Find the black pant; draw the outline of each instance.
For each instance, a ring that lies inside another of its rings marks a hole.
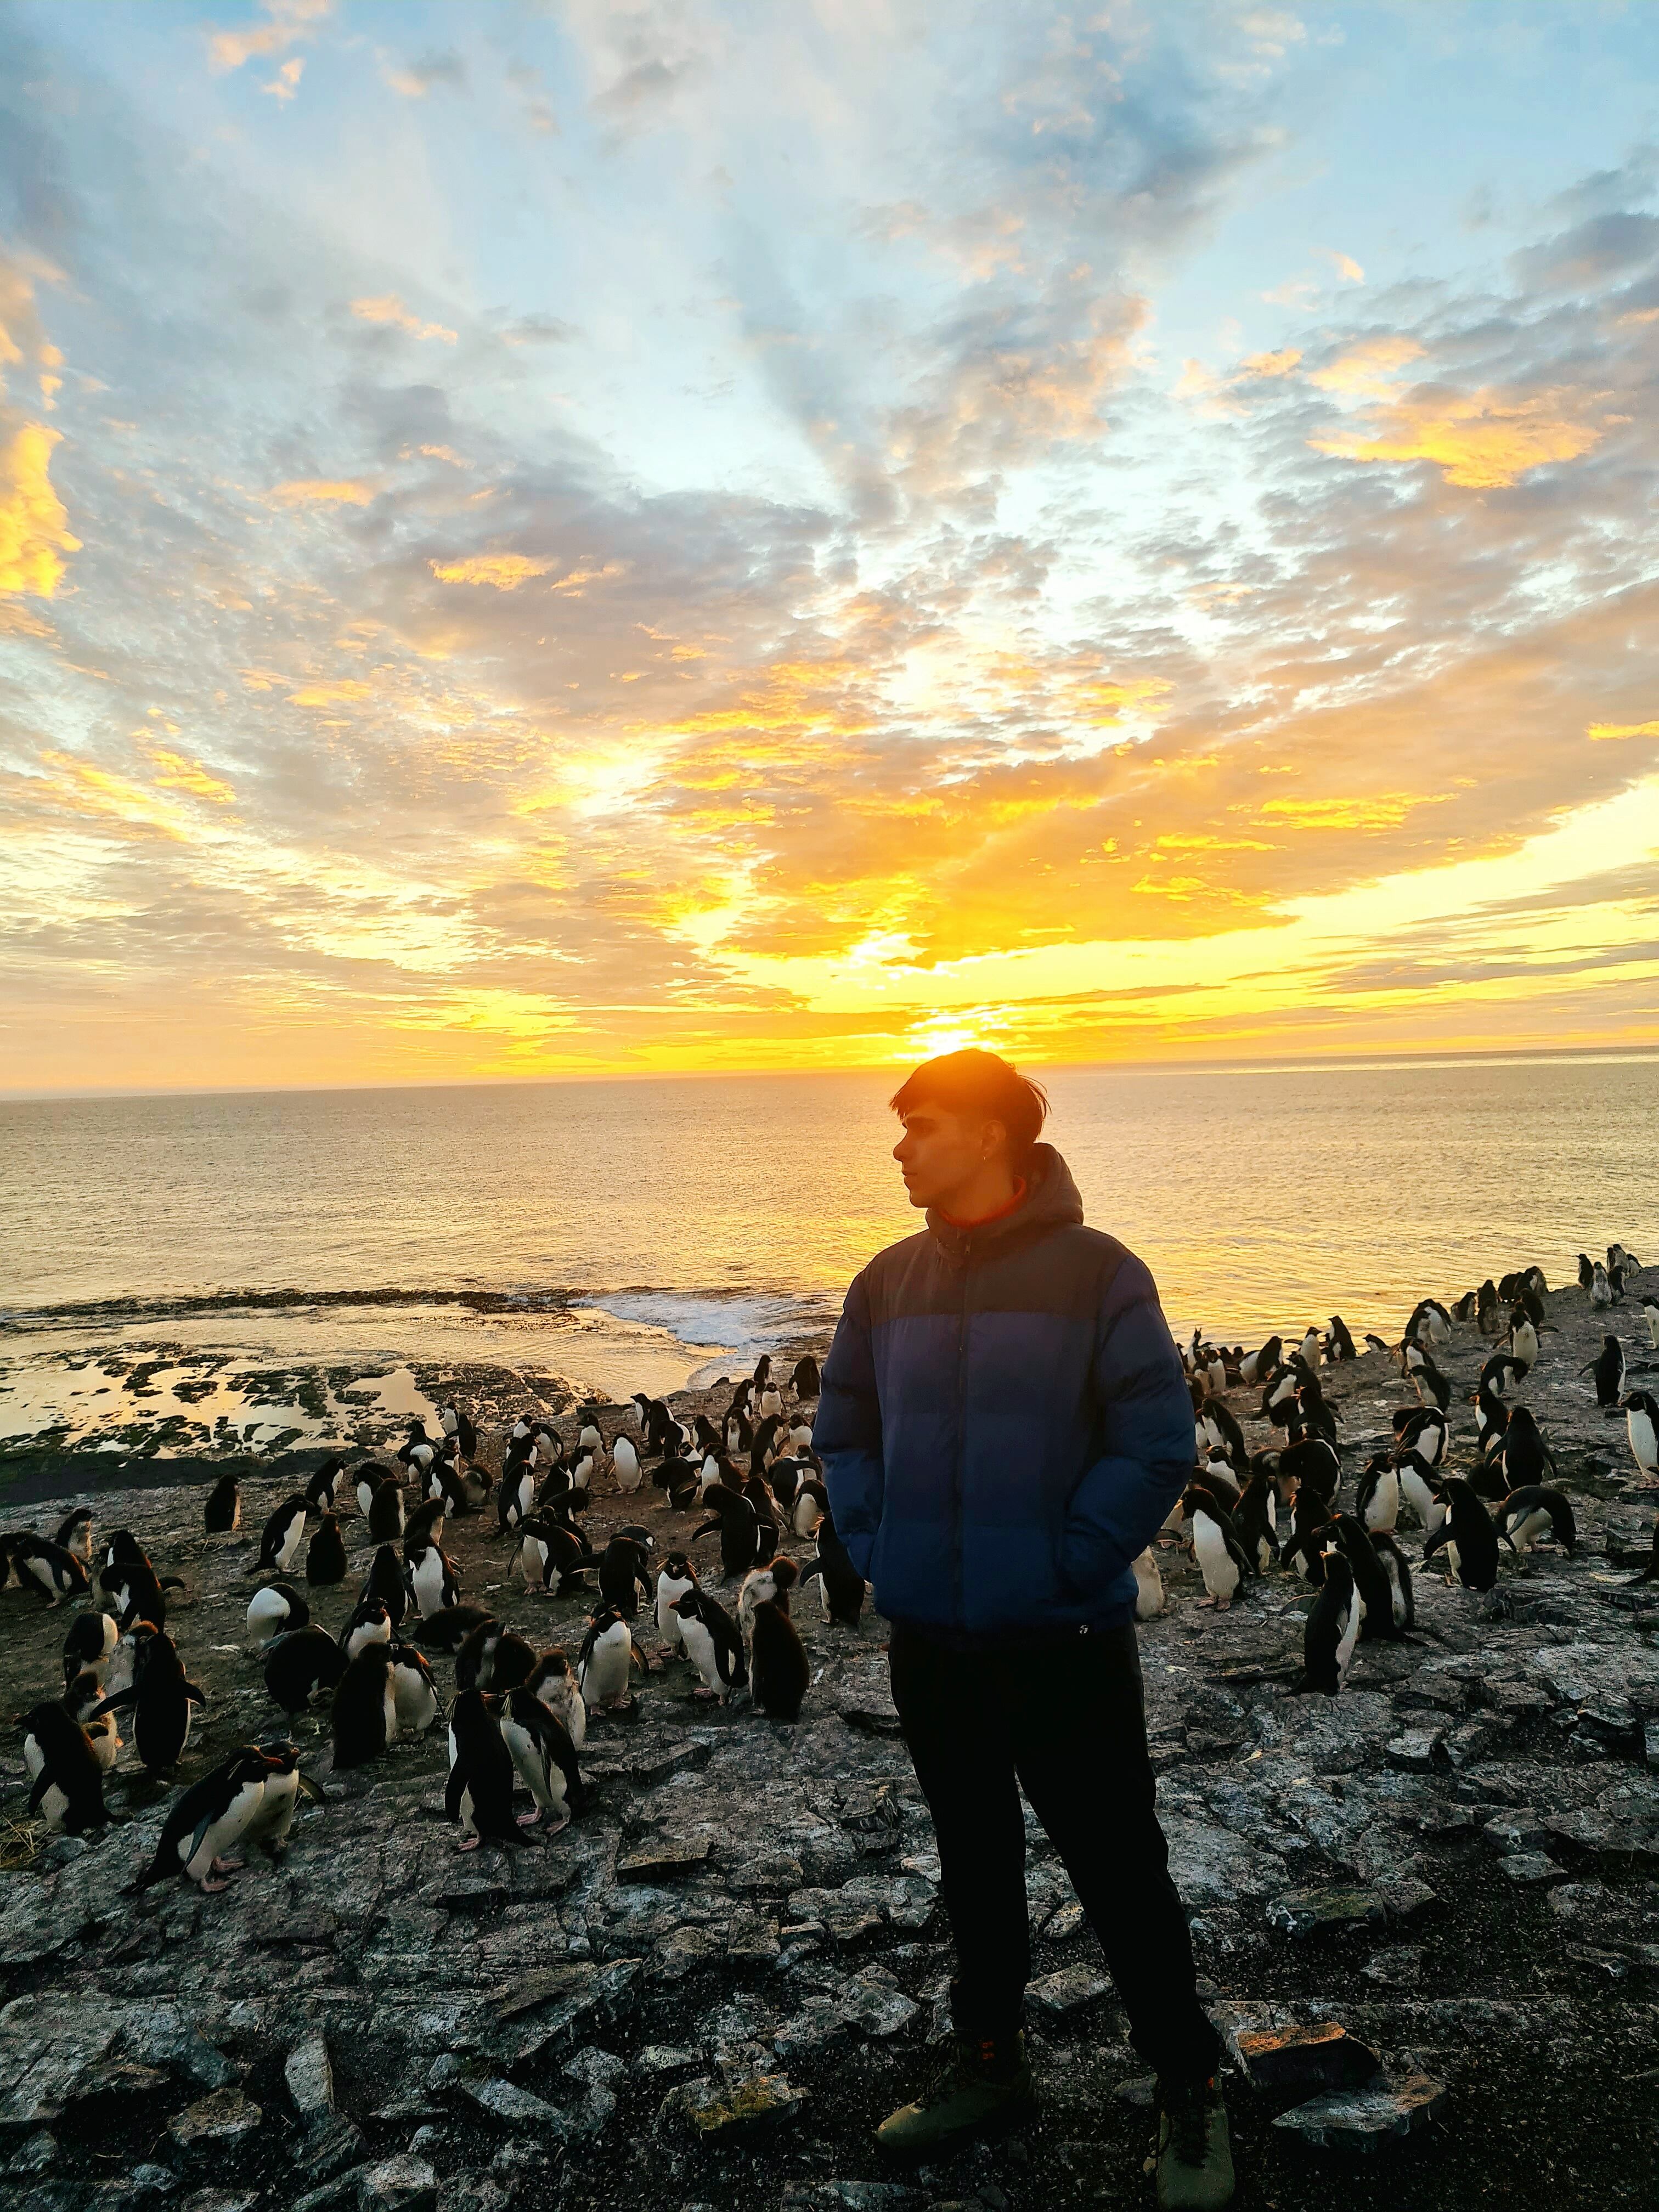
[[[1197,1999],[1190,1939],[1155,1809],[1155,1785],[1146,1741],[1139,1654],[1133,1626],[1070,1638],[1062,1649],[962,1651],[943,1646],[916,1629],[894,1624],[889,1651],[892,1693],[918,1778],[932,1812],[959,1969],[951,2002],[957,2031],[975,2037],[1011,2035],[1018,2026],[1030,1965],[1020,1787],[1060,1854],[1119,1990],[1136,2051],[1166,2081],[1185,2081],[1212,2075],[1220,2058],[1218,2040]]]

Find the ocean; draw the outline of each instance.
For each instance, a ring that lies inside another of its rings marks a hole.
[[[281,1399],[264,1407],[233,1370],[371,1370],[388,1413],[425,1402],[405,1378],[416,1364],[474,1363],[564,1376],[584,1395],[665,1389],[828,1334],[848,1279],[874,1249],[918,1228],[890,1157],[896,1072],[0,1102],[0,1440],[90,1432],[96,1425],[86,1360],[167,1348],[188,1405],[247,1434],[282,1427]],[[1535,1261],[1554,1285],[1615,1237],[1644,1257],[1659,1248],[1659,1060],[1615,1056],[1256,1068],[1064,1068],[1042,1072],[1054,1108],[1048,1133],[1072,1165],[1091,1220],[1130,1243],[1153,1267],[1172,1326],[1246,1344],[1331,1315],[1395,1338],[1413,1301]]]

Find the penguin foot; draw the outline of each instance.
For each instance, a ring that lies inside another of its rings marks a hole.
[[[549,1837],[557,1834],[570,1825],[571,1816],[568,1811],[563,1817],[556,1823],[550,1823],[544,1830],[544,1837]]]
[[[230,1885],[227,1879],[214,1880],[210,1876],[203,1879],[199,1885],[200,1890],[204,1893],[217,1893],[228,1890]]]
[[[461,1838],[455,1846],[458,1851],[463,1853],[476,1851],[479,1847],[482,1838],[476,1835],[469,1838]]]
[[[212,1862],[211,1870],[216,1874],[223,1875],[233,1871],[242,1870],[246,1864],[245,1860],[216,1857]]]
[[[516,1816],[519,1826],[528,1828],[537,1826],[541,1818],[540,1810],[538,1808]]]

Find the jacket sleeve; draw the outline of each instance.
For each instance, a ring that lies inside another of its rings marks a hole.
[[[857,1573],[866,1577],[883,1509],[884,1487],[881,1419],[872,1348],[868,1297],[862,1273],[851,1285],[823,1374],[820,1400],[812,1442],[822,1461],[834,1524]]]
[[[1191,1394],[1149,1273],[1136,1261],[1121,1273],[1115,1289],[1128,1298],[1106,1325],[1093,1366],[1103,1450],[1085,1472],[1070,1501],[1062,1538],[1061,1563],[1066,1580],[1080,1594],[1103,1594],[1152,1540],[1191,1474],[1195,1457]]]

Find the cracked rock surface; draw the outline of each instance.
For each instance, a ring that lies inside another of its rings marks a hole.
[[[216,1897],[175,1883],[130,1895],[174,1792],[240,1742],[286,1732],[245,1630],[251,1546],[202,1537],[200,1471],[180,1462],[176,1486],[93,1495],[98,1528],[131,1527],[161,1571],[187,1579],[168,1625],[210,1702],[173,1785],[123,1760],[107,1790],[119,1824],[86,1844],[29,1828],[16,1734],[7,1747],[0,1905],[0,2188],[8,2208],[361,2208],[474,2212],[523,2207],[1064,2207],[1151,2202],[1140,2063],[1062,1866],[1028,1820],[1034,1982],[1027,2021],[1044,2108],[1030,2131],[918,2175],[880,2171],[868,2130],[917,2087],[940,2039],[950,1957],[932,1829],[896,1732],[878,1617],[848,1632],[797,1601],[814,1679],[798,1724],[699,1704],[678,1660],[643,1680],[634,1717],[594,1718],[583,1758],[590,1807],[544,1848],[459,1856],[442,1814],[443,1729],[334,1778],[315,1719],[295,1730],[326,1802],[301,1809],[284,1863],[252,1862]],[[1361,1646],[1342,1697],[1297,1696],[1306,1588],[1275,1573],[1225,1613],[1200,1611],[1194,1571],[1165,1552],[1169,1611],[1141,1629],[1149,1725],[1174,1869],[1191,1914],[1204,1988],[1236,2055],[1226,2080],[1245,2203],[1382,2208],[1659,2202],[1653,2111],[1659,2107],[1659,1589],[1631,1581],[1650,1542],[1656,1501],[1577,1370],[1613,1325],[1640,1358],[1635,1304],[1603,1320],[1575,1288],[1552,1294],[1542,1361],[1522,1387],[1559,1459],[1583,1536],[1577,1554],[1505,1559],[1498,1606],[1419,1570],[1415,1639]],[[574,1655],[583,1607],[523,1593],[489,1512],[446,1531],[467,1601]],[[67,1614],[15,1590],[0,1595],[0,1686],[14,1714],[53,1692]],[[1395,1367],[1376,1354],[1323,1376],[1341,1413],[1347,1483],[1408,1395]],[[1490,1347],[1469,1326],[1439,1356],[1455,1383],[1453,1466],[1474,1455],[1466,1396]],[[595,1502],[592,1535],[643,1519],[664,1550],[690,1533],[649,1489]],[[347,1505],[348,1583],[310,1594],[313,1617],[337,1629],[350,1609],[370,1553]],[[287,1456],[245,1486],[245,1531],[321,1455]],[[47,1528],[73,1498],[69,1486],[0,1524]],[[1249,1392],[1231,1398],[1252,1446],[1269,1440]]]

